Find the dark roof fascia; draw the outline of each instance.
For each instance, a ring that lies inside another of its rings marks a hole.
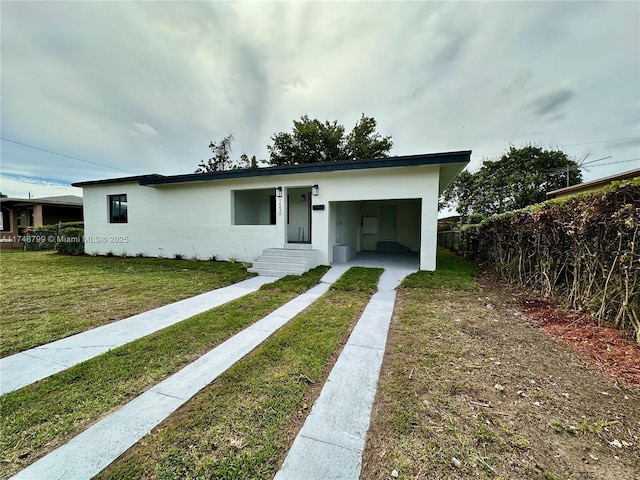
[[[628,171],[587,182],[578,184],[552,191],[546,193],[547,196],[553,196],[579,191],[586,189],[608,184],[620,180],[632,179],[636,177],[640,176],[640,169],[633,169],[635,170]]]
[[[190,174],[170,176],[150,176],[144,177],[139,180],[140,185],[151,186],[196,182],[282,175],[315,173],[380,168],[385,168],[460,163],[467,164],[470,160],[471,151],[465,151],[379,158],[334,162],[322,162],[305,164],[225,171],[201,174]]]
[[[80,187],[97,185],[108,184],[128,183],[135,182],[139,182],[144,179],[164,178],[164,176],[157,174],[149,174],[143,175],[116,178],[100,180],[96,180],[72,183],[71,185],[75,187]]]

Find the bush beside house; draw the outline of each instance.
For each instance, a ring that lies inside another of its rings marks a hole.
[[[463,255],[495,270],[506,279],[554,298],[574,309],[589,312],[601,323],[606,323],[627,332],[640,342],[640,179],[615,183],[604,191],[551,201],[492,217],[463,232],[462,251]]]
[[[75,255],[80,255],[84,254],[84,239],[83,241],[84,232],[83,228],[71,227],[61,229],[57,239],[57,243],[55,245],[55,249],[60,253]]]

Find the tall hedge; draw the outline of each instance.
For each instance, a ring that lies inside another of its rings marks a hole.
[[[520,285],[534,289],[546,296],[553,297],[571,308],[592,313],[600,323],[607,323],[626,332],[640,342],[640,179],[616,183],[602,192],[550,201],[520,210],[492,217],[463,233],[463,255],[495,269],[500,275]]]

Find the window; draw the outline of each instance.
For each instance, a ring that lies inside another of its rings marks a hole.
[[[232,221],[234,225],[276,225],[276,199],[273,188],[265,189],[240,190],[232,191],[232,200],[233,204],[232,213]]]
[[[7,208],[3,207],[1,208],[0,225],[0,230],[4,232],[11,231],[10,210]]]
[[[120,194],[118,195],[108,195],[109,211],[109,223],[127,223],[127,194]]]

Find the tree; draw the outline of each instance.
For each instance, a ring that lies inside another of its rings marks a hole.
[[[360,158],[374,158],[387,156],[392,146],[391,136],[383,137],[376,131],[376,120],[363,114],[350,133],[345,136],[345,128],[336,121],[323,123],[316,119],[311,119],[305,114],[299,121],[293,120],[293,129],[291,133],[282,132],[275,134],[271,137],[273,144],[268,146],[271,165],[294,165],[306,163],[329,162]]]
[[[228,170],[230,166],[231,143],[234,137],[232,133],[222,139],[219,143],[211,141],[209,147],[214,155],[207,162],[201,161],[195,173],[209,173],[219,171]]]
[[[250,159],[245,152],[241,155],[239,160],[231,160],[231,143],[234,138],[233,133],[223,138],[219,143],[211,141],[209,147],[215,155],[207,161],[201,161],[195,173],[210,173],[219,171],[243,169],[253,168],[257,168],[262,164],[266,163],[266,161],[257,159],[254,154]]]
[[[390,136],[383,137],[376,131],[377,121],[372,117],[366,117],[363,113],[361,118],[356,124],[352,131],[348,134],[345,140],[344,152],[347,158],[351,159],[366,158],[375,158],[388,156],[393,144]]]
[[[485,161],[479,171],[472,173],[464,170],[442,195],[440,205],[451,207],[456,206],[459,214],[466,216],[472,213],[491,215],[521,208],[545,201],[547,192],[582,182],[582,177],[577,163],[563,152],[556,150],[547,150],[531,144],[520,148],[511,147],[499,160]]]

